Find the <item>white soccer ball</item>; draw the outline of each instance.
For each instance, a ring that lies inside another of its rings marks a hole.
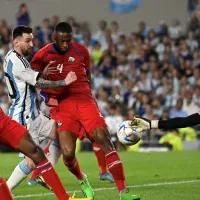
[[[129,120],[127,120],[120,124],[117,131],[117,135],[120,142],[125,145],[133,145],[139,142],[142,136],[142,134],[141,133],[137,133],[135,128],[132,128],[130,125],[131,121]]]

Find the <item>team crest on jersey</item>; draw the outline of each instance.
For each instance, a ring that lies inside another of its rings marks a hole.
[[[58,129],[59,128],[61,127],[63,123],[61,122],[57,122]]]
[[[69,57],[68,62],[72,62],[71,63],[75,61],[75,58],[73,57]]]

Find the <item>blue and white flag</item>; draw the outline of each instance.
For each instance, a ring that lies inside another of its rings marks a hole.
[[[138,7],[141,2],[141,0],[110,0],[110,8],[112,12],[119,13],[127,13],[131,12]]]

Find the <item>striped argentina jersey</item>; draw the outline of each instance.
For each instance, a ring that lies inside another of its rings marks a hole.
[[[12,104],[9,110],[9,116],[13,119],[20,123],[20,124],[26,126],[28,122],[29,123],[31,119],[34,120],[39,114],[39,106],[37,97],[37,93],[34,87],[32,87],[36,84],[38,73],[38,72],[32,70],[30,64],[26,59],[26,58],[20,55],[14,50],[12,48],[7,54],[4,60],[3,66],[4,70],[6,83],[10,99],[12,103]]]

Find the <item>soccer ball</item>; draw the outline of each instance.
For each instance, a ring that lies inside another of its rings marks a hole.
[[[120,142],[125,145],[133,145],[139,142],[141,138],[141,133],[137,133],[135,128],[132,128],[130,125],[131,121],[129,120],[127,120],[120,124],[117,131],[117,135]]]

